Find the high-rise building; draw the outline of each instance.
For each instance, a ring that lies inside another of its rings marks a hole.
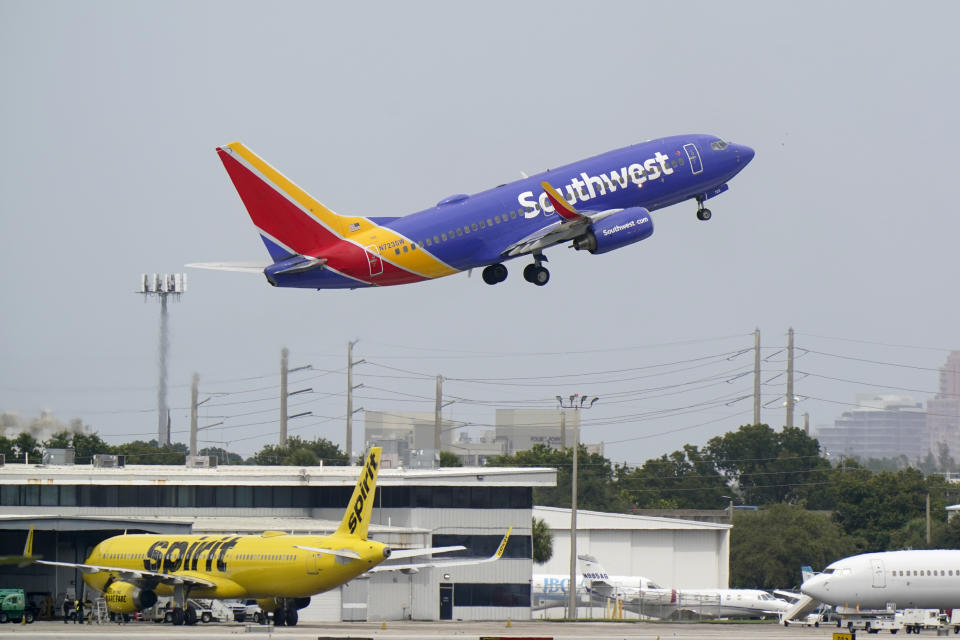
[[[820,427],[816,436],[822,448],[832,456],[842,455],[864,459],[873,458],[894,458],[905,455],[911,463],[924,458],[930,450],[926,416],[921,403],[916,403],[911,397],[892,395],[869,395],[859,394],[857,398],[858,408],[844,413],[835,422],[833,427]]]
[[[940,369],[939,388],[936,397],[927,401],[927,422],[930,441],[930,449],[936,456],[941,442],[948,446],[951,455],[956,459],[960,460],[960,351],[953,351],[948,355],[945,365]]]

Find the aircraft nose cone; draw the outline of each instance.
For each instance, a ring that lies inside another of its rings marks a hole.
[[[809,579],[802,584],[800,589],[802,593],[818,600],[822,600],[826,598],[827,593],[826,584],[826,580],[824,576],[816,576]]]
[[[745,165],[749,163],[753,159],[755,152],[752,148],[745,145],[737,145],[737,151],[740,162]]]

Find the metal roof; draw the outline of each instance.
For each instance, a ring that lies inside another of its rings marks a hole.
[[[577,530],[591,529],[672,530],[728,530],[733,526],[728,524],[639,515],[600,512],[578,509],[577,514]],[[533,506],[533,517],[543,519],[551,529],[570,529],[570,509],[540,506]]]
[[[129,465],[119,468],[96,468],[91,466],[6,464],[0,468],[0,485],[9,484],[17,485],[32,484],[42,485],[81,484],[104,485],[177,485],[306,486],[354,486],[362,468],[358,466],[313,466],[309,467],[228,465],[211,468],[192,468],[184,466],[149,465]],[[556,470],[552,468],[474,467],[454,467],[437,469],[381,469],[378,480],[378,486],[460,486],[469,485],[551,487],[556,485]]]

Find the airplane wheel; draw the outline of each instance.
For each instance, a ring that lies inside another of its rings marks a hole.
[[[505,266],[501,264],[496,264],[485,267],[482,273],[482,277],[485,283],[492,285],[502,282],[507,278],[507,270]]]
[[[184,613],[183,609],[176,608],[172,612],[172,621],[173,625],[178,626],[182,626],[184,623]]]
[[[198,618],[195,610],[191,608],[185,611],[184,618],[184,623],[187,625],[193,625],[197,624]]]
[[[284,626],[286,621],[285,610],[281,608],[277,608],[274,612],[274,625],[278,627]]]
[[[706,208],[697,210],[697,216],[698,220],[705,221],[710,220],[712,215],[711,211]]]
[[[549,272],[546,268],[542,267],[537,267],[534,274],[534,278],[533,283],[539,286],[544,286],[549,280],[550,276]]]
[[[298,613],[296,609],[291,608],[286,610],[286,621],[285,619],[286,626],[296,626],[298,622]]]
[[[529,264],[524,268],[523,272],[523,276],[526,281],[531,283],[535,283],[535,277],[534,275],[537,268],[537,264]]]

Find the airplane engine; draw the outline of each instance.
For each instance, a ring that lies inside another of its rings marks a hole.
[[[140,588],[130,583],[119,581],[115,581],[107,587],[103,595],[109,611],[116,613],[132,613],[149,607],[157,603],[157,597],[154,591]]]
[[[586,250],[593,254],[602,254],[645,239],[651,236],[653,232],[653,224],[649,211],[641,207],[631,207],[618,212],[592,224],[590,228],[585,234],[574,239],[573,246],[576,250]]]

